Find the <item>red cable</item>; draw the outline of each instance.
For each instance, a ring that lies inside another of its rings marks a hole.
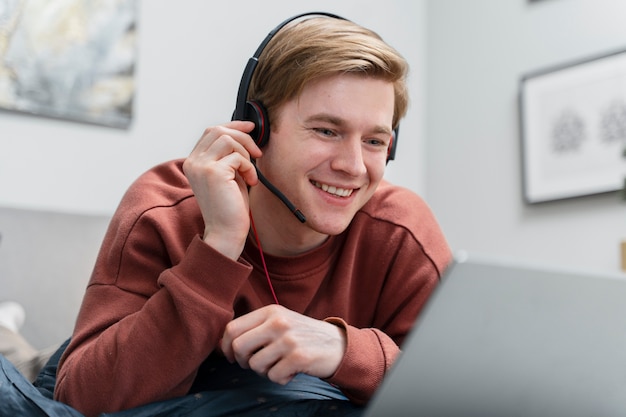
[[[250,210],[249,214],[252,230],[259,250],[264,270],[268,284],[274,299],[275,304],[280,305],[273,287],[269,273],[266,264],[260,240],[257,233],[252,215]]]

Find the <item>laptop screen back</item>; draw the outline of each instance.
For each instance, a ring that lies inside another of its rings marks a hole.
[[[626,282],[621,274],[611,276],[468,259],[453,263],[421,315],[403,347],[403,352],[371,402],[364,416],[488,417],[493,416],[539,416],[543,417],[576,416],[626,416]]]

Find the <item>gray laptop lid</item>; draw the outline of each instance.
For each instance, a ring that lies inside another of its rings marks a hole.
[[[532,416],[550,417],[603,416],[626,416],[626,281],[622,275],[615,274],[610,276],[477,260],[470,258],[457,260],[449,269],[403,346],[403,352],[370,403],[364,417],[439,416],[451,417]]]

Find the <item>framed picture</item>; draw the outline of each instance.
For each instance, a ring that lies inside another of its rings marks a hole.
[[[100,1],[78,0],[50,1],[46,0],[0,1],[0,109],[9,111],[127,129],[132,119],[132,107],[135,89],[134,72],[135,65],[137,0]]]
[[[626,173],[626,158],[622,155],[626,144],[626,49],[577,62],[530,73],[520,77],[520,117],[522,148],[523,187],[524,197],[528,204],[622,190]]]

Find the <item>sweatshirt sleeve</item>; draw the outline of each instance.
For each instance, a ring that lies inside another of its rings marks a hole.
[[[205,244],[197,234],[192,235],[196,227],[182,228],[170,220],[172,207],[154,207],[134,216],[128,207],[136,205],[131,194],[113,218],[102,245],[80,309],[72,339],[60,362],[55,395],[56,399],[72,406],[87,416],[124,409],[185,394],[191,386],[200,364],[215,349],[226,323],[233,318],[233,300],[253,269],[249,264],[228,259]],[[190,214],[180,209],[175,217]]]
[[[380,330],[372,328],[360,329],[349,325],[339,318],[327,318],[326,321],[344,329],[346,333],[347,345],[343,360],[334,375],[328,378],[329,382],[339,387],[346,396],[354,403],[363,405],[369,400],[383,379],[386,370],[390,369],[400,351],[396,343]]]

